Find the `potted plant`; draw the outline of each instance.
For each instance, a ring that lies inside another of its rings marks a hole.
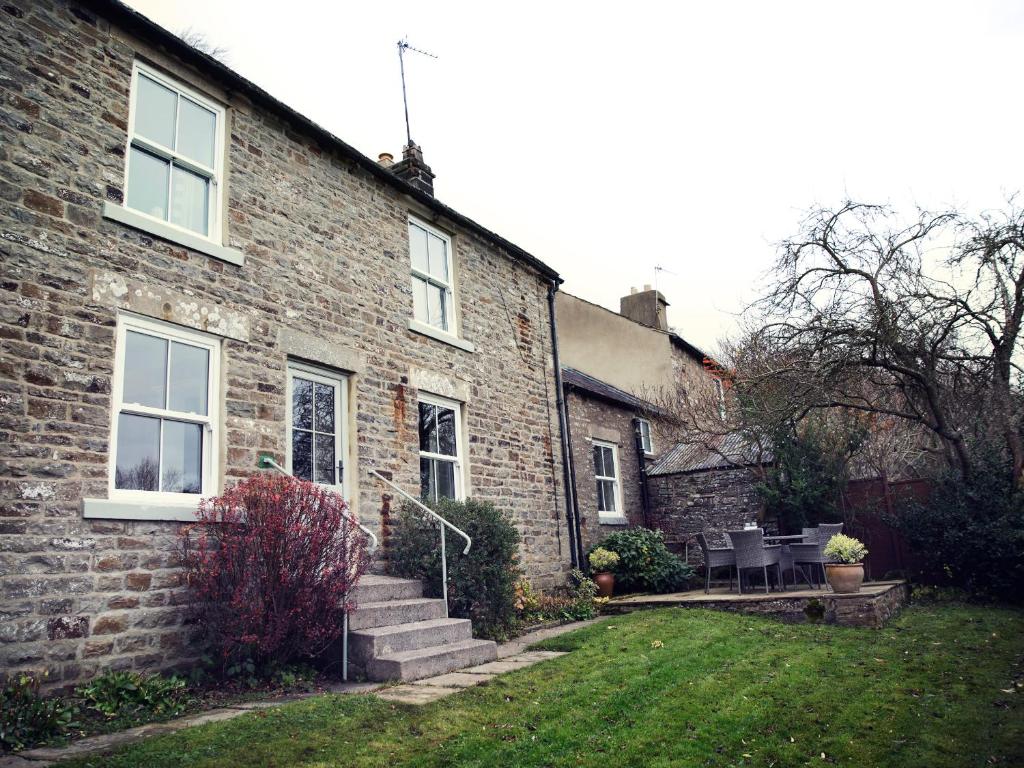
[[[620,558],[616,552],[598,546],[589,555],[589,563],[601,597],[611,597],[613,593],[615,576],[612,570],[618,565]]]
[[[827,581],[835,593],[858,593],[864,580],[864,567],[862,562],[868,551],[864,544],[855,538],[841,534],[836,534],[829,540],[824,549],[824,554],[837,562],[825,563]]]

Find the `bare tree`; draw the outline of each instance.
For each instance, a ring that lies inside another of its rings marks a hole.
[[[186,43],[197,50],[225,64],[229,62],[229,50],[225,47],[217,45],[211,41],[206,34],[190,26],[179,31],[176,35]]]

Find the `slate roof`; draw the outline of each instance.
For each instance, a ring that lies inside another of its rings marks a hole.
[[[598,379],[570,367],[563,366],[562,371],[563,386],[575,387],[607,400],[621,404],[638,411],[653,412],[657,411],[656,407],[639,398]]]
[[[514,258],[528,265],[542,275],[559,283],[563,282],[557,271],[526,251],[401,179],[327,130],[285,104],[223,63],[186,43],[177,36],[119,0],[87,0],[88,5],[159,48],[163,48],[187,62],[218,77],[232,89],[239,90],[255,103],[280,115],[294,124],[300,126],[325,145],[331,147],[378,180],[392,186],[437,213],[462,226],[507,252]]]
[[[648,476],[679,474],[705,470],[735,467],[737,465],[748,466],[771,463],[774,459],[769,449],[765,448],[762,453],[756,443],[740,433],[731,433],[723,436],[715,436],[702,443],[680,443],[657,459],[647,470]]]

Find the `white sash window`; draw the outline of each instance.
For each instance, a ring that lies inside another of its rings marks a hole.
[[[599,517],[613,517],[617,518],[622,516],[621,484],[619,478],[619,468],[617,446],[612,443],[601,442],[594,440],[593,445],[593,454]]]
[[[461,408],[457,402],[421,395],[419,405],[419,426],[421,497],[433,501],[442,498],[462,499],[463,495],[460,428],[461,422]]]

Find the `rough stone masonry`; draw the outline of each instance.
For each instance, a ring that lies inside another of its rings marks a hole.
[[[461,401],[467,493],[510,511],[522,535],[523,566],[539,588],[563,582],[568,559],[547,291],[554,275],[473,223],[380,174],[321,131],[286,114],[226,71],[150,30],[114,4],[8,0],[0,8],[0,343],[0,672],[31,670],[48,673],[52,685],[68,685],[109,669],[153,669],[180,663],[197,655],[181,612],[183,589],[173,550],[180,522],[84,518],[82,499],[108,497],[116,323],[120,312],[155,318],[209,334],[220,341],[220,486],[253,473],[263,451],[283,462],[286,448],[286,364],[292,358],[348,373],[353,506],[361,518],[378,530],[386,498],[365,472],[377,467],[408,489],[419,490],[417,399],[424,392]],[[245,256],[240,266],[118,222],[103,211],[123,204],[132,67],[140,59],[223,106],[227,117],[224,246]],[[451,235],[458,334],[474,351],[413,331],[408,216],[418,216]]]

